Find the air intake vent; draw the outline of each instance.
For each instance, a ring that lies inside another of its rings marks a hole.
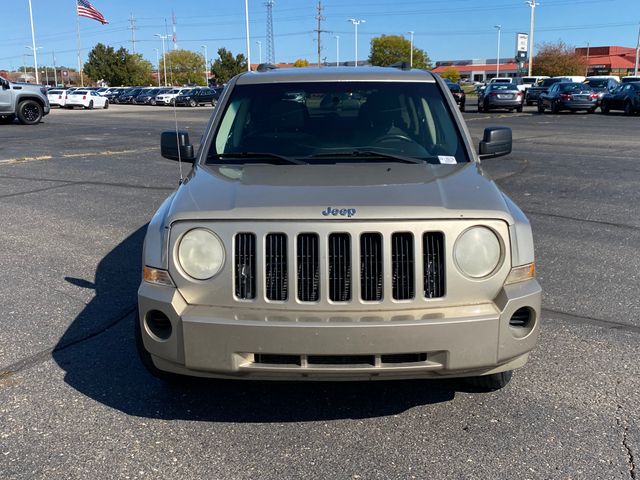
[[[413,234],[406,232],[393,234],[392,239],[392,290],[393,298],[397,300],[406,300],[413,299],[415,294],[414,257]]]
[[[341,232],[340,234],[333,234],[329,236],[328,254],[329,272],[329,297],[331,301],[338,302],[346,302],[351,300],[351,251],[350,236]]]
[[[256,293],[256,238],[254,233],[237,233],[235,240],[235,294],[237,298],[246,300],[255,299]]]
[[[311,233],[302,233],[297,236],[297,293],[299,301],[310,302],[317,302],[319,299],[319,238],[317,234]]]
[[[512,316],[509,323],[511,327],[522,328],[529,326],[532,317],[530,309],[526,307],[524,307],[517,310]]]
[[[265,244],[265,292],[267,300],[278,301],[286,301],[288,298],[288,285],[287,238],[285,234],[279,233],[273,233],[266,236]]]
[[[361,235],[360,241],[361,296],[363,301],[379,301],[382,299],[383,289],[382,235],[378,233],[366,233]]]
[[[444,296],[445,292],[445,278],[444,255],[444,235],[440,232],[426,232],[423,237],[424,286],[424,296],[427,298],[439,298]]]

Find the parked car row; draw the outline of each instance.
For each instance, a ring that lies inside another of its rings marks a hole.
[[[63,108],[71,108],[79,106],[89,109],[96,108],[108,108],[109,104],[162,105],[172,105],[187,106],[210,105],[215,106],[223,88],[196,87],[191,88],[157,87],[138,87],[88,88],[74,87],[69,89],[57,88],[50,89],[47,94],[51,105]]]
[[[522,112],[524,106],[536,105],[539,113],[549,112],[556,113],[564,110],[594,112],[599,106],[604,114],[614,110],[622,110],[627,116],[640,112],[640,77],[624,77],[621,82],[617,76],[594,76],[590,77],[570,76],[561,77],[529,77],[517,78],[499,77],[492,79],[486,86],[477,89],[478,99],[478,112],[485,112],[496,109]],[[454,92],[455,87],[449,84],[455,99],[464,111],[458,95]],[[527,82],[537,78],[537,84],[527,88]]]

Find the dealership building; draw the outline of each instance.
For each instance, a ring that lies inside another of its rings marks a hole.
[[[588,66],[586,70],[587,75],[616,75],[621,77],[634,74],[635,65],[636,49],[618,46],[602,46],[598,47],[582,47],[576,48],[576,53],[584,57]],[[495,77],[497,70],[497,59],[450,60],[436,62],[434,72],[441,73],[448,67],[453,67],[458,70],[462,79],[483,82]],[[513,58],[500,58],[499,75],[509,77],[522,76],[527,74],[528,63],[524,64],[521,70]]]

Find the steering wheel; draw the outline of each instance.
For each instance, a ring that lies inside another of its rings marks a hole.
[[[381,143],[390,141],[394,140],[398,140],[411,143],[415,143],[415,141],[407,136],[402,134],[388,134],[390,135],[385,135],[377,138],[372,142],[375,143]]]

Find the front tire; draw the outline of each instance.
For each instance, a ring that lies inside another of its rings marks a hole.
[[[17,115],[19,122],[24,125],[33,125],[38,123],[42,120],[43,114],[43,109],[41,105],[37,102],[33,100],[24,100],[18,104]]]
[[[465,383],[475,391],[482,392],[490,392],[502,389],[509,383],[512,377],[512,371],[506,371],[493,374],[474,377],[468,377],[464,379]]]
[[[607,103],[603,101],[600,108],[601,108],[601,113],[605,114],[609,114],[610,113],[610,109],[608,104]]]
[[[94,104],[93,100],[91,100],[86,108],[90,110],[92,110],[94,108]]]
[[[189,106],[191,107],[195,107],[199,104],[194,100],[193,99],[189,101]]]
[[[108,109],[109,107],[109,102],[110,101],[106,100],[104,105],[103,107],[104,109]]]
[[[629,116],[633,115],[633,106],[631,102],[627,100],[624,105],[624,114],[625,116]]]
[[[538,101],[537,108],[538,113],[543,114],[544,114],[545,110],[545,108],[542,102],[540,101]]]

